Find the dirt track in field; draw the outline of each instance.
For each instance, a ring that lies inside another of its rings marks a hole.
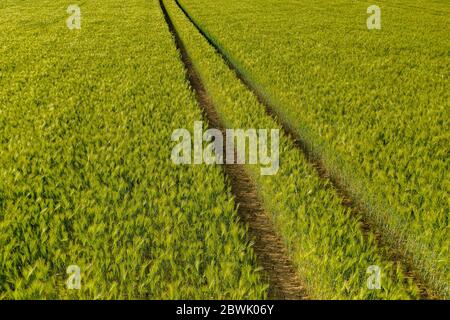
[[[226,164],[224,168],[225,173],[231,183],[231,187],[235,200],[240,218],[248,227],[249,239],[254,243],[253,248],[259,264],[263,269],[269,283],[269,298],[290,300],[307,298],[305,291],[299,280],[285,248],[280,238],[276,233],[273,225],[259,198],[256,187],[243,165],[235,164]],[[198,73],[193,66],[192,62],[169,16],[162,0],[160,0],[160,5],[167,24],[175,40],[187,73],[187,78],[196,95],[197,101],[203,109],[205,117],[208,121],[210,128],[216,128],[222,131],[224,137],[224,127]]]
[[[333,188],[342,200],[341,204],[350,210],[354,216],[359,218],[361,228],[366,236],[370,233],[374,234],[377,242],[377,246],[385,253],[386,257],[396,265],[400,266],[406,276],[414,281],[420,290],[420,299],[432,299],[437,297],[428,287],[420,276],[407,255],[400,250],[402,249],[390,246],[388,242],[378,230],[377,224],[368,219],[369,215],[363,205],[359,204],[356,200],[352,198],[351,193],[341,181],[339,177],[334,175],[329,172],[321,159],[315,155],[308,145],[305,140],[300,137],[290,125],[283,121],[275,108],[232,61],[228,57],[221,47],[216,44],[192,18],[179,2],[175,0],[178,7],[195,27],[198,31],[222,58],[231,70],[235,73],[237,77],[257,99],[261,105],[265,107],[266,113],[275,120],[295,145],[305,156],[308,161],[315,169],[318,175],[322,180],[330,182]]]

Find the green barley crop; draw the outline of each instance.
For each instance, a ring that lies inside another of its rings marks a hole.
[[[449,201],[450,182],[449,141],[450,98],[449,69],[450,2],[443,0],[430,1],[416,0],[375,1],[381,10],[381,30],[367,30],[367,8],[374,3],[366,1],[260,0],[233,1],[179,0],[183,6],[210,37],[226,51],[228,55],[276,107],[281,118],[297,131],[323,160],[328,170],[340,179],[355,199],[364,206],[391,246],[396,247],[415,264],[421,276],[439,294],[449,297],[450,272]]]
[[[208,166],[176,166],[170,161],[172,131],[201,119],[201,113],[187,84],[183,67],[157,2],[142,0],[81,1],[82,25],[81,30],[70,30],[65,26],[67,1],[5,0],[0,6],[0,299],[45,299],[64,298],[98,299],[219,298],[252,299],[265,297],[267,285],[262,281],[243,228],[237,220],[234,202],[220,168]],[[78,265],[81,270],[81,290],[68,290],[66,269],[69,265]]]
[[[267,299],[270,285],[257,262],[246,228],[237,216],[236,204],[227,177],[218,165],[175,165],[171,159],[173,130],[184,128],[192,133],[194,121],[206,121],[186,78],[185,67],[157,0],[86,0],[76,3],[81,10],[81,28],[70,30],[66,24],[70,2],[61,0],[1,0],[0,11],[0,299]],[[447,0],[377,1],[382,11],[382,30],[366,30],[368,1],[258,0],[179,0],[184,8],[275,107],[282,121],[294,128],[325,164],[329,172],[338,177],[388,241],[387,245],[403,251],[435,292],[448,298],[450,239],[448,235],[449,180],[449,68],[448,43],[450,6]],[[419,299],[419,288],[376,242],[374,231],[362,232],[360,219],[351,213],[331,184],[321,179],[289,137],[280,134],[280,169],[275,176],[260,176],[260,165],[245,165],[304,286],[309,297],[321,299]],[[162,0],[221,119],[227,128],[280,129],[279,124],[269,115],[172,0]],[[367,269],[374,264],[382,269],[381,291],[367,288]],[[81,288],[75,291],[67,287],[67,268],[74,264],[81,270]]]
[[[320,181],[315,172],[301,153],[286,136],[282,135],[280,145],[280,171],[274,176],[260,176],[258,167],[248,165],[248,170],[258,184],[260,195],[269,211],[279,233],[283,238],[300,277],[306,285],[310,297],[322,299],[377,299],[415,298],[418,294],[417,287],[405,280],[403,273],[383,258],[376,246],[372,234],[365,239],[358,222],[347,209],[341,206],[341,200],[329,186]],[[265,114],[264,108],[236,77],[219,56],[171,0],[164,0],[176,28],[217,109],[219,115],[228,128],[279,128],[275,121]],[[369,290],[366,285],[367,279],[366,271],[369,265],[379,265],[383,271],[382,290]]]

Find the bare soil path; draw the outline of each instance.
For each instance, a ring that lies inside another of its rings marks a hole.
[[[269,298],[276,299],[307,299],[304,288],[301,284],[285,248],[259,198],[256,187],[243,165],[235,164],[225,164],[224,169],[225,173],[231,184],[232,192],[235,198],[239,215],[242,221],[248,226],[249,240],[254,242],[253,248],[259,264],[264,270],[270,284],[269,293]],[[162,0],[160,0],[160,5],[169,29],[173,35],[187,73],[187,78],[196,95],[197,101],[203,109],[206,118],[211,128],[216,128],[222,131],[224,136],[225,129],[199,75],[193,66],[192,62],[174,26]]]

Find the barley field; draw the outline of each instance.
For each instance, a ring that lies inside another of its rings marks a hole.
[[[450,295],[450,129],[450,2],[443,0],[346,1],[342,0],[83,0],[2,0],[0,10],[0,300],[47,299],[181,299],[198,300],[333,299],[384,300],[448,299]]]

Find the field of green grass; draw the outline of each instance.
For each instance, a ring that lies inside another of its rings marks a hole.
[[[377,1],[382,17],[380,30],[367,30],[368,1],[258,0],[94,0],[75,3],[81,10],[81,29],[70,30],[66,25],[68,0],[3,0],[0,9],[0,299],[281,299],[273,287],[294,287],[260,260],[264,234],[251,235],[255,226],[242,215],[246,190],[234,186],[249,177],[265,212],[263,219],[271,227],[285,249],[280,255],[286,267],[292,267],[306,299],[400,299],[449,298],[450,273],[449,200],[450,182],[450,81],[450,2],[442,0]],[[273,175],[260,175],[261,164],[241,164],[245,176],[235,178],[224,165],[178,165],[172,161],[174,130],[182,128],[193,134],[195,121],[203,121],[205,127],[212,127],[204,101],[226,128],[279,130],[279,170]],[[80,290],[69,289],[67,268],[73,264],[81,269]],[[373,265],[381,270],[381,288],[368,286]]]
[[[172,131],[201,119],[201,113],[185,81],[183,68],[157,1],[130,0],[125,3],[119,0],[93,1],[82,4],[83,16],[82,29],[75,33],[65,27],[66,1],[30,1],[7,1],[0,9],[2,46],[0,80],[0,297],[10,299],[68,298],[99,299],[136,298],[140,299],[209,298],[264,298],[267,286],[261,279],[242,225],[238,223],[233,199],[219,166],[176,166],[170,160]],[[81,270],[81,290],[66,289],[66,267],[77,264]]]
[[[448,268],[450,260],[449,213],[450,167],[449,154],[450,130],[449,38],[450,30],[450,4],[446,1],[399,0],[395,1],[378,1],[382,18],[382,30],[366,30],[367,9],[372,2],[336,0],[319,5],[317,1],[307,0],[259,0],[235,1],[179,0],[183,7],[203,29],[224,51],[275,106],[280,117],[302,136],[333,174],[337,176],[351,193],[366,209],[371,218],[392,245],[396,246],[410,258],[420,271],[423,278],[439,291],[449,295],[450,272]]]

